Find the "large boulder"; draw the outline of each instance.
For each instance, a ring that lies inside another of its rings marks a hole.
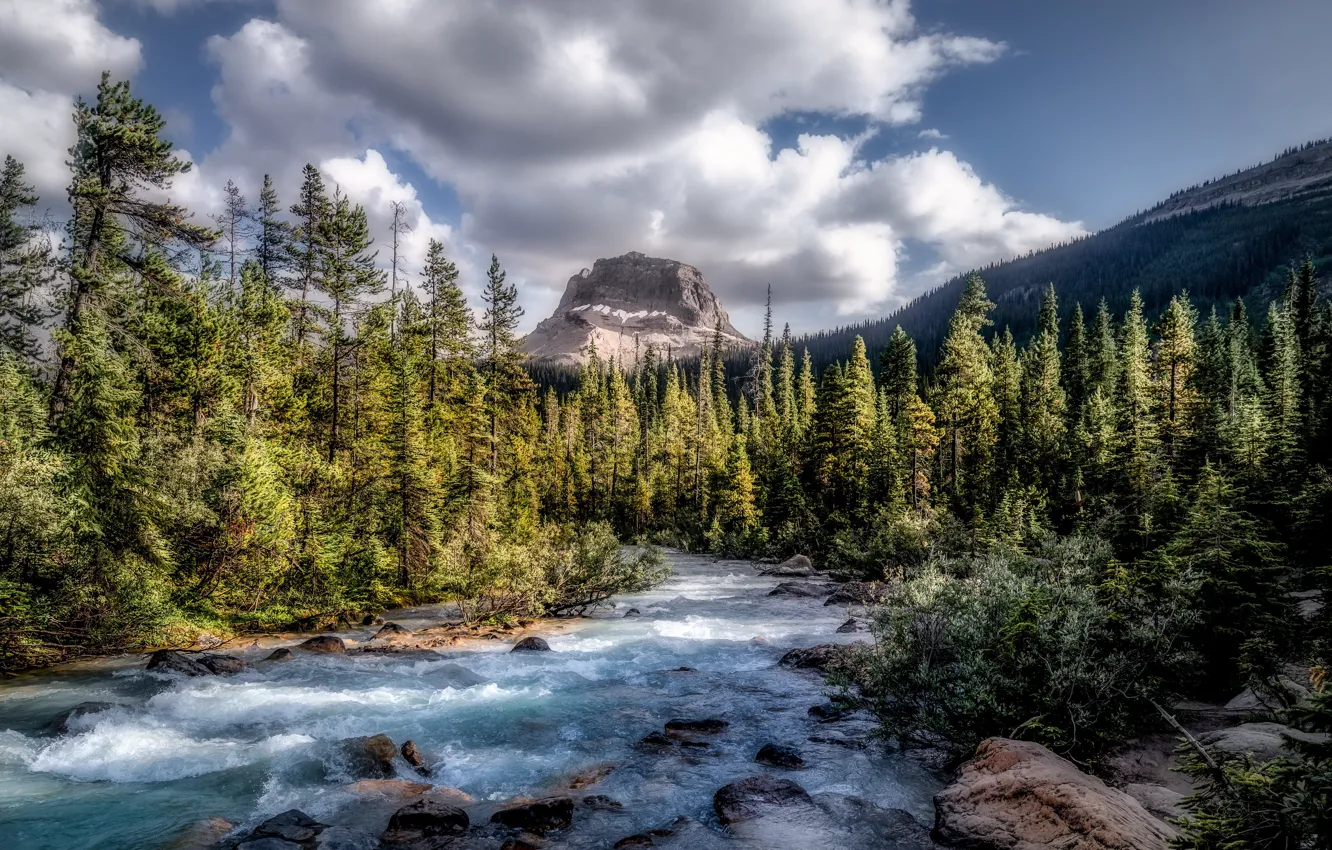
[[[424,840],[444,836],[454,836],[464,834],[470,826],[468,815],[460,808],[432,799],[420,799],[398,809],[391,817],[387,829],[380,839],[388,846],[418,844]]]
[[[166,649],[153,652],[147,665],[148,670],[191,676],[222,675],[231,675],[249,669],[248,663],[237,657],[223,654],[200,652],[193,652]]]
[[[512,648],[511,652],[535,652],[552,651],[547,641],[542,638],[535,636],[529,636],[521,640]]]
[[[1257,761],[1268,761],[1283,754],[1284,736],[1311,743],[1328,741],[1328,733],[1309,733],[1274,722],[1245,723],[1231,728],[1204,733],[1196,737],[1201,743],[1232,756],[1247,756]]]
[[[762,817],[777,811],[793,807],[813,806],[812,800],[804,788],[791,780],[764,775],[745,779],[724,786],[715,793],[713,800],[714,809],[721,823],[728,825]]]
[[[1075,766],[1037,743],[997,738],[983,741],[972,760],[963,766],[954,782],[935,796],[936,820],[933,835],[937,841],[977,850],[1063,850],[1076,847],[1085,850],[1166,850],[1175,830],[1150,815],[1137,800],[1078,770]]]
[[[512,828],[519,829],[541,834],[554,830],[566,828],[572,824],[574,805],[572,798],[563,796],[535,800],[508,807],[495,812],[491,818],[491,822]]]
[[[809,558],[802,554],[798,554],[771,568],[762,571],[762,575],[786,577],[812,577],[816,572]]]
[[[387,641],[407,639],[413,636],[413,632],[405,627],[393,622],[387,622],[375,634],[374,639]]]
[[[316,653],[333,654],[346,654],[346,644],[341,638],[331,635],[320,635],[311,638],[299,644],[297,648]]]
[[[1161,820],[1177,819],[1184,815],[1184,811],[1180,803],[1183,798],[1181,793],[1161,785],[1137,783],[1130,783],[1123,788],[1124,792],[1139,802],[1143,808]]]

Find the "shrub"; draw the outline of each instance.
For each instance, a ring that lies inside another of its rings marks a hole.
[[[993,554],[934,561],[916,577],[892,584],[889,599],[873,620],[876,647],[865,653],[857,677],[886,733],[906,742],[921,731],[943,738],[957,756],[968,755],[979,741],[991,735],[1032,739],[1063,753],[1085,757],[1138,730],[1152,711],[1149,700],[1163,696],[1187,657],[1174,647],[1187,618],[1182,602],[1153,600],[1118,575],[1105,542],[1087,538],[1069,538],[1045,544],[1036,556]]]

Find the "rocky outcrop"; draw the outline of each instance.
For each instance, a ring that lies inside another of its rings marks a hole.
[[[492,815],[491,822],[512,828],[530,831],[540,834],[569,827],[572,823],[574,805],[571,797],[551,797],[523,803],[502,809]]]
[[[728,825],[766,816],[779,810],[802,806],[812,806],[813,802],[806,790],[791,780],[768,776],[757,776],[726,785],[717,791],[713,800],[714,809],[721,823]]]
[[[329,654],[344,654],[346,650],[346,644],[341,638],[330,635],[321,635],[308,639],[300,644],[298,648],[309,652]]]
[[[165,649],[156,651],[151,655],[146,669],[166,673],[174,673],[187,676],[232,675],[249,669],[249,664],[242,659],[230,655],[201,652],[190,652]]]
[[[1184,813],[1180,802],[1183,798],[1182,793],[1160,785],[1134,783],[1125,786],[1122,790],[1141,804],[1151,814],[1164,821],[1181,817]]]
[[[581,363],[586,359],[589,347],[594,344],[600,357],[632,362],[636,352],[641,355],[650,344],[665,356],[668,349],[675,358],[697,356],[710,342],[719,327],[726,347],[753,345],[732,324],[698,269],[675,260],[651,258],[635,251],[622,256],[597,260],[593,267],[569,278],[564,295],[552,316],[544,320],[523,340],[524,351],[535,359],[555,363]]]
[[[552,651],[547,641],[542,638],[534,636],[530,636],[522,639],[512,648],[511,652],[537,652]]]
[[[963,767],[953,783],[935,796],[936,818],[934,838],[947,844],[979,850],[1052,850],[1077,847],[1086,850],[1166,850],[1174,829],[1151,816],[1137,800],[1080,771],[1073,765],[1037,743],[995,738],[982,742],[974,758]]]

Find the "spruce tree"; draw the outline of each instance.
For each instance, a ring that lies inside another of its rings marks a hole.
[[[499,463],[500,424],[506,412],[512,409],[518,393],[527,386],[526,377],[522,371],[522,354],[517,344],[516,329],[524,310],[517,303],[517,287],[506,282],[506,274],[500,265],[497,256],[493,255],[487,274],[487,282],[482,294],[484,312],[478,326],[482,339],[481,355],[486,377],[486,404],[490,436],[490,475],[497,475]]]
[[[916,394],[917,384],[916,346],[914,340],[906,334],[899,325],[895,330],[887,346],[880,352],[880,379],[887,393],[890,414],[893,420],[897,420],[902,414],[910,399]]]
[[[5,350],[22,358],[35,357],[39,352],[39,343],[34,331],[49,314],[42,300],[41,290],[51,277],[52,258],[49,245],[36,222],[24,219],[31,216],[38,199],[32,186],[26,183],[24,166],[11,156],[6,156],[0,176],[0,354]]]
[[[291,263],[295,276],[290,284],[300,292],[300,299],[294,310],[293,334],[298,355],[304,362],[306,338],[309,331],[310,294],[319,289],[327,229],[324,220],[332,211],[322,175],[314,165],[307,163],[303,170],[303,178],[297,201],[290,210],[296,221],[289,247]]]
[[[941,420],[947,445],[945,470],[954,507],[966,516],[986,491],[994,447],[997,439],[998,409],[994,395],[990,350],[981,333],[990,323],[988,315],[993,305],[986,297],[984,281],[977,275],[972,275],[967,281],[963,294],[951,319],[938,370],[937,414]]]

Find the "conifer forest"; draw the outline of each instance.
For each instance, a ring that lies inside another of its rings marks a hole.
[[[93,99],[75,104],[66,222],[43,221],[21,162],[5,160],[0,198],[0,667],[11,672],[87,655],[187,644],[198,635],[313,629],[410,604],[456,602],[471,621],[501,622],[584,613],[616,593],[649,588],[666,575],[655,545],[731,558],[783,560],[795,554],[879,594],[872,647],[833,678],[863,698],[887,737],[936,736],[960,761],[992,735],[1033,740],[1082,764],[1094,764],[1118,742],[1165,725],[1181,699],[1226,699],[1246,687],[1315,730],[1332,726],[1332,702],[1321,688],[1332,654],[1332,615],[1301,602],[1332,591],[1332,308],[1326,293],[1327,258],[1285,257],[1283,290],[1263,304],[1176,289],[1150,307],[1137,292],[1082,304],[1050,285],[1019,323],[1001,325],[981,274],[967,276],[936,347],[924,352],[900,326],[871,350],[859,336],[817,360],[771,308],[753,351],[714,345],[688,361],[648,346],[632,360],[593,353],[575,375],[551,376],[529,367],[519,345],[520,294],[495,256],[469,304],[458,267],[438,242],[410,277],[398,268],[396,244],[372,241],[365,212],[313,165],[306,165],[296,197],[280,197],[268,178],[254,198],[228,182],[224,214],[204,217],[170,201],[172,182],[190,167],[166,140],[163,115],[106,76]],[[1268,764],[1191,762],[1200,784],[1178,847],[1328,847],[1332,752],[1325,741]],[[1316,692],[1292,680],[1291,668],[1313,671]]]

